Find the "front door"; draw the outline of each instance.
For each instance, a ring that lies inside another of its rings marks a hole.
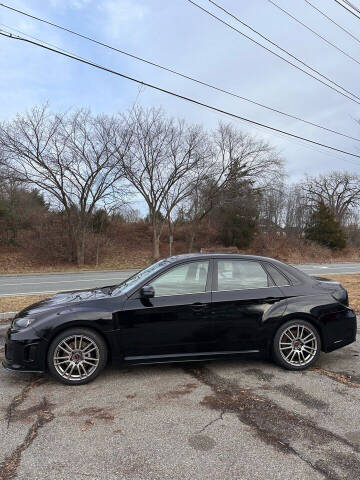
[[[283,293],[274,283],[260,262],[250,260],[230,259],[218,260],[214,264],[214,277],[212,299],[212,310],[214,317],[214,332],[217,339],[217,350],[227,352],[255,351],[263,348],[268,340],[269,332],[276,321],[277,315],[281,316],[287,306]]]
[[[214,344],[213,330],[211,322],[211,283],[210,260],[187,262],[171,268],[148,283],[155,289],[155,298],[147,299],[141,299],[139,291],[135,293],[126,301],[123,311],[119,313],[119,322],[122,350],[126,360],[140,361],[144,360],[155,361],[166,357],[189,356],[213,350]]]

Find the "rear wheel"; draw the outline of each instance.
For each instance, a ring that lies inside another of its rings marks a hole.
[[[85,328],[73,328],[60,333],[53,341],[50,346],[47,359],[49,370],[53,376],[62,382],[69,385],[76,385],[85,384],[95,379],[102,369],[105,367],[107,359],[107,347],[102,337],[93,330]]]
[[[321,348],[321,340],[318,331],[313,325],[306,321],[302,320],[292,320],[281,326],[274,337],[273,348],[274,358],[277,363],[284,368],[291,370],[302,370],[307,368],[316,362],[320,354]]]

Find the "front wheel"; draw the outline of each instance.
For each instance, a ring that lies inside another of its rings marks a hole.
[[[313,325],[306,321],[302,320],[293,320],[287,322],[279,328],[274,337],[273,346],[274,359],[281,367],[291,370],[302,370],[307,368],[316,362],[320,354],[321,348],[321,340],[318,331]]]
[[[96,378],[100,371],[105,367],[107,359],[107,348],[105,342],[101,336],[93,330],[85,328],[73,328],[60,333],[52,342],[49,349],[47,358],[49,370],[52,375],[63,383],[70,385],[79,385],[88,383]]]

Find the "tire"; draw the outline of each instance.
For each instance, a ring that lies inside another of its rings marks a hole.
[[[303,370],[309,367],[315,363],[319,357],[321,350],[321,340],[317,328],[307,321],[294,319],[283,324],[276,332],[273,342],[273,357],[276,363],[282,367],[289,370]]]
[[[96,332],[90,329],[80,327],[66,330],[57,335],[51,343],[48,351],[47,362],[50,373],[58,380],[67,385],[82,385],[91,382],[96,378],[106,365],[108,353],[106,344],[103,338]]]

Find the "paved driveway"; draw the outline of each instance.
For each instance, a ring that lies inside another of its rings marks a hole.
[[[360,347],[359,342],[331,354],[322,354],[317,369],[298,373],[285,371],[262,360],[247,358],[238,361],[158,366],[141,366],[121,369],[107,368],[95,382],[81,387],[64,387],[47,375],[14,374],[0,369],[0,480],[16,477],[20,480],[67,479],[216,480],[237,479],[246,480],[314,480],[319,479],[358,480],[360,476]],[[0,349],[3,344],[5,326],[0,324]]]

